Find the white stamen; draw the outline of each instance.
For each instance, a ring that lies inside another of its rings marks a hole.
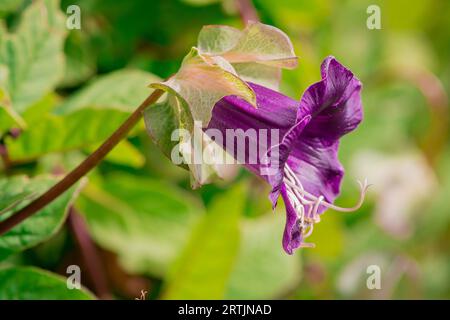
[[[317,197],[306,191],[298,178],[291,168],[286,163],[284,170],[285,175],[284,180],[288,197],[291,201],[297,214],[299,227],[304,239],[311,235],[313,231],[313,224],[320,222],[320,216],[318,212],[320,207],[321,206],[341,212],[353,212],[359,209],[363,203],[366,192],[370,185],[367,182],[365,178],[364,183],[358,182],[360,189],[360,196],[356,205],[350,208],[345,208],[326,202],[323,195]],[[306,243],[302,243],[299,247],[314,247],[314,244]]]
[[[308,224],[308,230],[309,231],[305,232],[304,237],[305,238],[309,237],[312,233],[313,232],[314,224]]]
[[[314,248],[315,246],[315,244],[313,243],[306,243],[304,242],[300,244],[300,248]]]
[[[312,217],[311,217],[315,223],[316,221],[319,222],[320,220],[320,218],[318,212],[320,204],[322,203],[324,198],[323,196],[319,196],[317,200],[314,204],[314,207],[312,211]]]

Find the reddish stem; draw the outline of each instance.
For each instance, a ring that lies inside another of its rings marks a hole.
[[[18,224],[43,208],[75,184],[81,178],[100,163],[104,158],[121,140],[125,138],[130,131],[139,121],[145,108],[154,103],[163,95],[163,90],[155,90],[129,117],[101,146],[86,158],[83,162],[70,172],[61,180],[46,192],[26,206],[11,216],[0,223],[0,235],[4,234]]]
[[[253,5],[252,0],[236,0],[236,4],[241,17],[241,19],[245,25],[247,25],[249,21],[260,21],[259,16],[256,10]]]
[[[69,212],[68,223],[78,246],[85,266],[92,282],[93,288],[98,297],[102,299],[111,299],[112,297],[109,290],[104,268],[101,258],[99,256],[98,251],[89,234],[83,217],[72,206]]]

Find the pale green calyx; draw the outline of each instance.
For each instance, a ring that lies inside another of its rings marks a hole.
[[[166,81],[159,83],[152,83],[152,87],[162,89],[177,96],[185,101],[191,113],[193,120],[202,121],[203,126],[207,126],[211,117],[211,113],[215,103],[225,96],[234,95],[241,97],[256,107],[256,98],[254,92],[246,82],[250,81],[274,89],[278,89],[281,73],[281,68],[292,69],[297,66],[298,60],[294,53],[293,46],[287,35],[277,28],[257,22],[250,22],[243,31],[227,26],[212,25],[203,27],[198,38],[198,47],[193,47],[184,59],[178,72]]]
[[[204,128],[208,125],[214,105],[225,96],[232,95],[236,95],[241,97],[256,107],[256,97],[254,92],[245,81],[238,77],[233,67],[224,59],[219,56],[215,57],[207,57],[200,54],[197,48],[194,47],[184,59],[178,72],[173,76],[164,82],[151,84],[152,87],[162,89],[166,91],[170,94],[174,94],[185,101],[194,121],[201,121]]]
[[[239,76],[246,81],[250,81],[277,90],[280,82],[282,68],[291,69],[295,68],[299,62],[294,52],[293,46],[288,36],[277,28],[256,22],[250,22],[243,31],[227,26],[219,26],[213,25],[203,27],[199,35],[198,42],[198,46],[200,54],[212,57],[220,56],[232,65]]]
[[[193,47],[184,59],[178,72],[164,82],[152,83],[151,87],[164,90],[168,93],[169,97],[163,105],[148,108],[145,115],[148,130],[155,140],[168,155],[170,143],[168,128],[179,128],[187,130],[191,133],[197,132],[197,141],[182,141],[180,152],[185,159],[190,159],[194,153],[192,149],[195,143],[205,145],[211,144],[210,139],[203,134],[202,130],[195,129],[194,123],[200,123],[203,128],[208,126],[215,104],[224,97],[232,95],[241,97],[256,108],[256,97],[255,93],[247,82],[252,82],[277,90],[281,77],[281,68],[293,69],[297,66],[298,60],[294,53],[292,44],[287,35],[277,28],[256,22],[250,22],[243,31],[227,26],[204,26],[199,35],[197,47]],[[194,181],[193,185],[208,183],[213,175],[223,176],[220,166],[202,163],[193,165],[188,163]],[[163,120],[169,125],[164,128],[154,120],[162,114],[171,118]],[[211,157],[215,157],[225,151],[215,147],[211,146]]]

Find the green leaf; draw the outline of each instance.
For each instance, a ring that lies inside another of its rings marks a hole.
[[[0,53],[0,64],[5,64],[9,71],[6,87],[11,97],[13,108],[20,113],[24,111],[31,105],[53,89],[62,75],[64,68],[63,43],[65,36],[64,16],[59,9],[59,0],[36,0],[25,11],[21,18],[21,22],[14,34],[7,35],[1,44]]]
[[[172,269],[168,277],[164,292],[164,298],[169,299],[224,299],[226,286],[239,249],[239,220],[244,209],[245,193],[242,185],[238,185],[229,191],[214,199],[205,216],[194,230],[187,245]]]
[[[15,125],[23,128],[26,126],[25,121],[16,113],[12,107],[10,96],[4,87],[8,71],[6,67],[0,64],[0,137],[3,132],[8,130]]]
[[[47,206],[6,233],[0,236],[0,260],[14,253],[22,251],[48,239],[56,233],[63,223],[66,217],[68,209],[77,193],[78,186],[74,186]],[[15,176],[13,177],[0,179],[0,211],[1,211],[0,220],[3,220],[31,201],[30,195],[37,196],[45,191],[55,183],[58,179],[47,176],[41,176],[30,179],[25,176]],[[4,209],[12,205],[13,209],[4,213]]]
[[[18,126],[20,127],[19,123],[24,124],[24,123],[20,117],[20,116],[16,115],[14,111],[13,110],[0,105],[0,136],[14,126]],[[1,96],[1,91],[0,94]]]
[[[0,300],[86,300],[95,299],[93,295],[85,289],[68,289],[65,278],[47,271],[32,267],[10,267],[0,269]]]
[[[24,1],[25,0],[2,0],[0,4],[0,17],[4,16],[10,13],[14,12],[20,8]]]
[[[139,106],[151,92],[146,85],[151,81],[157,81],[157,77],[144,71],[123,69],[98,78],[55,109],[55,114],[46,114],[47,108],[44,103],[40,106],[30,108],[27,113],[28,129],[22,133],[18,139],[6,141],[12,161],[21,162],[31,160],[48,153],[57,152],[63,152],[90,146],[103,142],[111,133],[118,128],[131,112]],[[135,153],[128,160],[129,164],[131,160],[137,166],[143,160]],[[37,118],[34,114],[39,113],[40,108],[45,115]],[[32,110],[33,115],[28,117]]]
[[[121,264],[129,271],[135,273],[143,273],[158,276],[163,276],[184,245],[191,229],[204,210],[200,203],[188,194],[177,188],[164,182],[122,173],[111,175],[101,184],[101,188],[91,184],[87,186],[79,203],[79,207],[85,215],[91,234],[100,245],[118,254]]]
[[[290,256],[285,253],[282,248],[281,242],[284,226],[284,219],[278,214],[272,214],[272,212],[257,219],[245,219],[241,224],[242,239],[239,254],[231,275],[227,288],[226,299],[271,299],[278,298],[296,286],[299,282],[300,274],[301,270],[298,256]]]
[[[67,39],[65,45],[66,65],[64,77],[60,84],[61,87],[73,87],[80,84],[92,76],[96,70],[96,57],[92,48],[89,42],[88,34],[82,30],[72,30]]]
[[[80,109],[88,108],[97,109],[112,109],[127,112],[132,112],[146,99],[151,92],[148,88],[148,83],[160,81],[158,77],[150,73],[141,70],[123,69],[100,77],[94,80],[86,87],[71,97],[54,111],[58,114],[66,114],[71,113]]]
[[[21,134],[17,139],[7,141],[7,145],[10,157],[13,161],[22,162],[32,160],[46,154],[54,152],[64,152],[84,147],[98,143],[105,140],[128,116],[127,112],[116,110],[98,110],[90,108],[85,108],[69,114],[60,116],[49,114],[40,119],[34,123],[29,123],[28,129]]]
[[[0,89],[0,136],[1,136],[12,127],[15,126],[22,127],[26,124],[25,123],[20,116],[15,113],[7,104],[2,103],[6,101],[2,101],[2,94],[4,98],[4,92],[3,94],[1,87]]]
[[[196,6],[203,6],[212,4],[221,2],[223,0],[183,0],[181,1],[191,5]]]
[[[35,193],[30,190],[26,190],[21,192],[13,194],[5,194],[5,196],[0,199],[0,215],[6,214],[7,213],[13,210],[19,206],[22,203],[27,200],[31,200],[35,197]]]
[[[145,162],[145,158],[138,148],[137,148],[127,140],[123,140],[106,156],[105,160],[116,164],[128,166],[135,168],[141,168]],[[88,149],[91,153],[100,146],[97,144]]]

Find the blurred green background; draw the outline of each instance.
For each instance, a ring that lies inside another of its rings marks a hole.
[[[283,72],[282,92],[297,99],[310,84],[320,79],[320,63],[328,55],[333,55],[356,74],[363,83],[364,121],[356,131],[342,139],[339,156],[347,171],[338,205],[351,206],[357,199],[356,180],[367,177],[373,185],[362,209],[352,215],[327,210],[310,239],[317,248],[300,250],[290,257],[280,247],[285,217],[282,205],[272,214],[267,196],[269,187],[242,169],[235,172],[231,179],[191,190],[187,172],[171,164],[151,142],[142,123],[88,177],[86,181],[39,215],[0,238],[0,299],[53,298],[87,298],[82,291],[66,289],[65,279],[68,265],[80,265],[82,284],[99,298],[135,299],[145,290],[147,299],[221,298],[232,299],[417,299],[450,298],[450,160],[448,96],[450,77],[450,2],[434,0],[360,1],[253,0],[262,22],[278,27],[290,36],[300,60],[298,69]],[[0,58],[0,89],[3,81],[8,82],[0,98],[6,111],[0,109],[0,129],[10,157],[0,173],[0,211],[21,197],[32,197],[53,183],[55,175],[69,171],[106,138],[149,93],[148,84],[158,78],[165,78],[176,72],[183,57],[196,42],[196,37],[203,24],[224,24],[243,28],[234,0],[171,0],[149,1],[63,0],[59,7],[64,14],[69,5],[77,4],[81,9],[81,30],[65,30],[65,17],[51,9],[45,17],[37,10],[31,11],[27,0],[1,0],[0,5],[0,46],[6,42],[8,32],[17,37],[16,45],[6,45]],[[381,31],[366,28],[367,6],[377,4],[381,10]],[[378,265],[381,271],[381,290],[370,290],[366,284],[370,265]],[[8,129],[23,126],[19,138],[4,137]],[[64,221],[71,205],[69,220]]]

